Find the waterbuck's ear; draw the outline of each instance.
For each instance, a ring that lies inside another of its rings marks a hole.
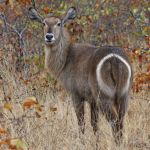
[[[30,7],[28,13],[31,20],[35,20],[41,23],[43,23],[43,18],[34,8]]]
[[[76,8],[74,7],[70,7],[62,21],[63,21],[63,25],[64,24],[69,20],[73,20],[76,16],[77,12],[76,13]]]

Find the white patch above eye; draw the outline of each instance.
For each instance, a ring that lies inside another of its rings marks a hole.
[[[44,19],[43,24],[47,26],[47,24],[45,20]]]
[[[58,27],[62,24],[61,23],[59,20],[54,26],[54,28]]]
[[[61,22],[59,22],[58,21],[57,26],[60,26],[61,24]]]

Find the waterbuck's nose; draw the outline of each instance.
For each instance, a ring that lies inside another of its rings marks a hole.
[[[45,36],[46,41],[52,41],[54,39],[54,35],[51,33],[47,33]]]

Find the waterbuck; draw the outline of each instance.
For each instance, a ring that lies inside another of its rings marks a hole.
[[[98,112],[101,111],[105,115],[107,120],[111,123],[112,130],[115,137],[115,139],[119,139],[122,135],[123,121],[127,107],[128,99],[128,95],[132,80],[132,70],[128,58],[122,49],[117,47],[107,46],[102,47],[98,47],[88,44],[80,44],[71,42],[71,39],[68,31],[64,26],[69,20],[73,20],[76,16],[76,9],[73,7],[71,7],[63,18],[59,18],[54,16],[50,16],[44,19],[41,15],[39,15],[35,9],[31,8],[29,10],[29,15],[32,20],[36,20],[44,25],[45,54],[45,65],[49,72],[53,74],[64,86],[71,96],[78,121],[79,126],[81,127],[81,131],[84,132],[84,101],[88,101],[90,105],[91,109],[91,124],[95,133],[97,130]]]

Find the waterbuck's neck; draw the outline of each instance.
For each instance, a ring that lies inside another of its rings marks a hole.
[[[70,40],[68,39],[70,39],[68,34],[63,34],[63,36],[61,36],[59,42],[53,46],[47,45],[45,45],[45,65],[46,69],[48,69],[55,77],[59,77],[60,74],[64,67],[65,66],[68,54],[70,45]]]

